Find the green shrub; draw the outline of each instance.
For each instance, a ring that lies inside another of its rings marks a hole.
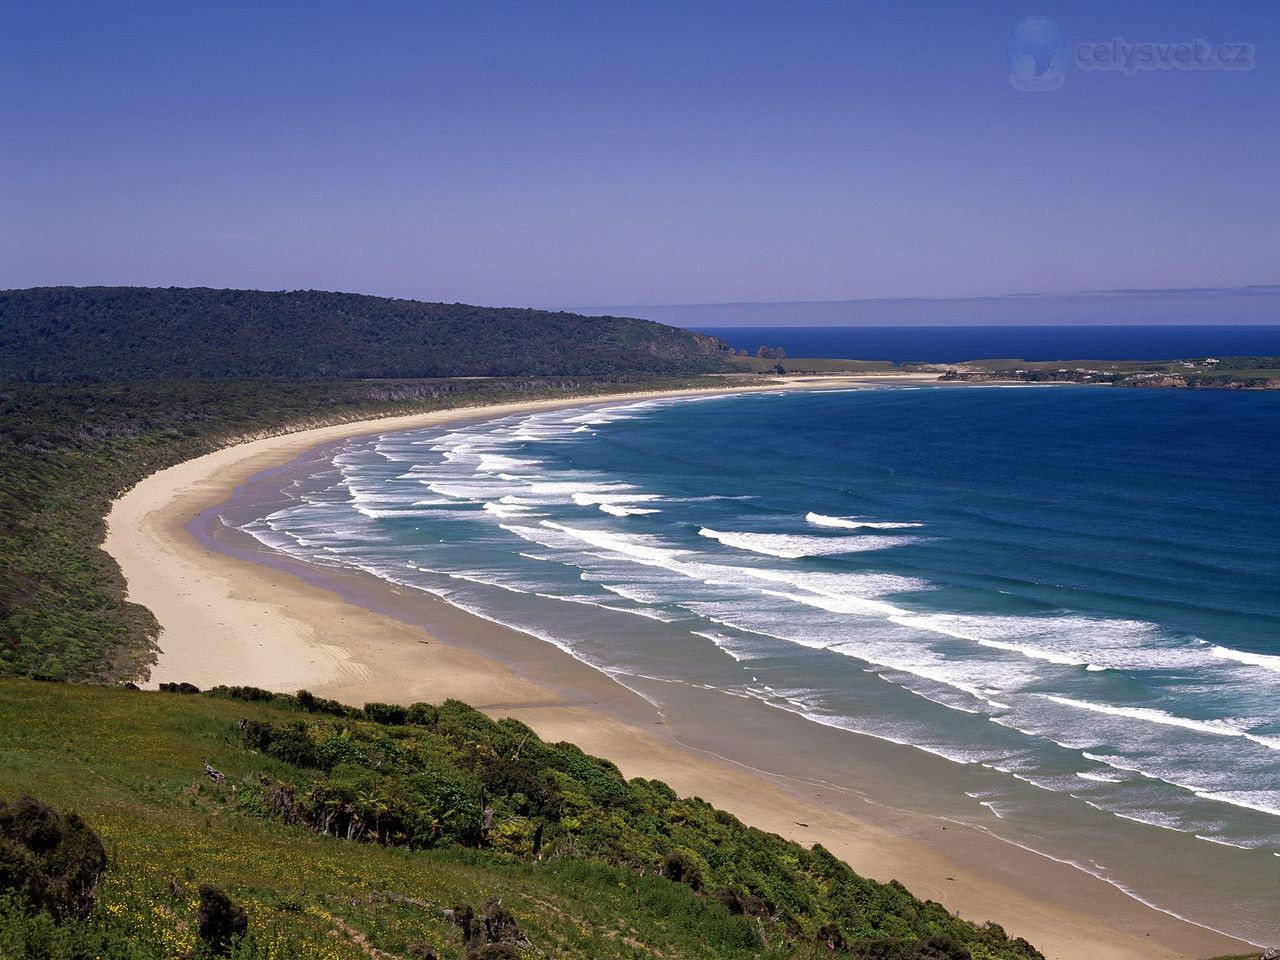
[[[405,707],[391,704],[374,702],[365,704],[363,710],[365,717],[376,723],[388,725],[404,725],[407,720],[407,711]]]
[[[197,928],[199,937],[207,946],[210,952],[216,956],[230,955],[234,942],[245,935],[248,927],[248,918],[244,908],[232,901],[226,893],[215,885],[206,882],[201,884],[198,889],[199,903],[197,913]]]
[[[693,858],[681,851],[672,851],[664,857],[663,868],[664,876],[678,883],[683,883],[696,891],[701,889],[703,880],[702,871]]]
[[[947,936],[931,936],[917,942],[912,954],[913,960],[971,960],[971,954],[968,948],[951,937]]]
[[[26,903],[34,911],[46,911],[55,919],[82,918],[88,915],[94,904],[100,879],[107,863],[105,849],[95,832],[75,813],[62,814],[34,797],[25,795],[10,803],[0,802],[0,892],[11,893]]]
[[[246,721],[242,729],[242,735],[246,745],[266,753],[286,763],[303,768],[316,769],[325,768],[324,761],[318,748],[307,727],[300,721],[289,724],[275,724],[251,719]]]

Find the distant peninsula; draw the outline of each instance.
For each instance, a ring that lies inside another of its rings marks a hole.
[[[1118,386],[1196,389],[1271,390],[1280,389],[1280,357],[1205,357],[1170,361],[1055,361],[989,360],[952,364],[911,364],[906,366],[918,372],[938,372],[942,381],[1108,384]]]

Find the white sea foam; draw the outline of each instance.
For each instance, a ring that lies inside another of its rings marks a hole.
[[[483,510],[496,516],[506,518],[522,516],[537,515],[530,507],[518,504],[510,504],[498,502],[483,503]]]
[[[508,472],[525,468],[533,468],[541,465],[542,461],[530,459],[524,459],[502,455],[485,453],[479,455],[479,463],[476,468],[476,472],[493,473]]]
[[[622,517],[652,514],[660,512],[659,510],[651,508],[644,508],[620,506],[613,503],[600,503],[597,508],[602,512],[615,516]]]
[[[809,648],[827,650],[861,661],[877,668],[885,668],[962,691],[984,705],[997,709],[1007,709],[1008,705],[993,698],[987,690],[1017,689],[1036,680],[1035,674],[1018,662],[998,663],[947,658],[931,651],[909,635],[885,631],[878,617],[865,619],[856,632],[833,631],[827,622],[795,616],[778,617],[777,611],[746,606],[738,601],[682,602],[687,609],[727,626]],[[817,603],[839,603],[825,598],[812,598]],[[904,687],[905,681],[900,678],[892,682]]]
[[[640,604],[659,604],[667,602],[668,598],[659,591],[644,588],[633,585],[625,585],[601,583],[601,588],[616,595]]]
[[[1070,660],[1023,647],[1019,645],[975,635],[971,627],[976,618],[941,614],[920,615],[899,609],[891,619],[897,624],[950,637],[969,641],[1046,660],[1052,659],[1056,662],[1075,663]],[[960,629],[968,625],[971,629]]]
[[[549,480],[536,480],[528,482],[527,493],[532,496],[561,498],[566,497],[572,499],[579,495],[598,495],[606,494],[612,496],[624,493],[629,490],[634,489],[630,484],[614,483],[591,479],[551,479]],[[513,477],[510,479],[521,480],[525,478]]]
[[[1151,723],[1182,728],[1210,735],[1245,738],[1273,750],[1280,750],[1280,740],[1254,734],[1237,726],[1226,720],[1217,719],[1199,720],[1178,716],[1156,708],[1113,706],[1048,694],[1039,694],[1043,698],[1064,706]]]
[[[896,623],[1063,666],[1082,667],[1090,673],[1111,669],[1128,671],[1181,669],[1189,671],[1205,669],[1213,663],[1198,647],[1165,636],[1156,625],[1144,621],[1094,618],[1072,615],[1038,616],[1003,616],[937,613],[933,614],[908,613]]]
[[[1249,851],[1257,850],[1258,846],[1253,846],[1231,842],[1218,837],[1199,834],[1195,834],[1196,839],[1219,845]]]
[[[771,695],[764,697],[756,694],[755,698],[768,705],[800,716],[807,720],[826,726],[856,733],[902,746],[910,747],[959,765],[975,765],[991,759],[993,753],[988,750],[975,750],[949,745],[940,745],[918,736],[912,737],[904,736],[857,721],[852,718],[823,712],[799,696]]]
[[[1267,670],[1280,672],[1280,656],[1261,654],[1213,645],[1211,645],[1210,652],[1215,658],[1231,660],[1247,665],[1261,667]]]
[[[573,527],[548,520],[541,520],[540,526],[562,533],[591,546],[654,563],[665,563],[689,552],[655,544],[655,538],[643,537],[636,535],[625,536],[607,531]]]
[[[734,660],[741,661],[749,659],[749,654],[744,643],[737,639],[726,634],[697,630],[691,631],[691,635],[701,637],[710,641],[719,649],[731,656]]]
[[[1196,795],[1203,799],[1220,802],[1274,816],[1280,816],[1280,791],[1256,790],[1232,790],[1230,791],[1195,791]]]
[[[1005,819],[1005,814],[1001,812],[996,803],[992,801],[980,801],[980,805],[986,808],[999,819]]]
[[[355,509],[364,516],[373,519],[380,519],[414,517],[422,517],[422,511],[414,509],[388,509],[376,508],[355,504]]]
[[[880,597],[890,594],[921,592],[934,589],[933,584],[921,579],[893,574],[873,572],[833,573],[798,570],[793,568],[777,569],[767,567],[746,566],[731,568],[745,578],[784,584],[812,593],[835,598],[853,597],[859,599]]]
[[[913,615],[902,609],[889,619],[901,625],[932,632],[959,639],[972,641],[984,646],[1018,654],[1052,663],[1070,666],[1086,666],[1087,661],[1049,649],[978,635],[972,628],[1008,626],[1012,622],[1024,627],[1030,623],[1042,630],[1047,626],[1056,626],[1052,620],[1047,621],[1042,618],[979,618],[937,614],[933,615]]]
[[[1182,819],[1176,815],[1164,812],[1148,810],[1126,812],[1105,807],[1082,797],[1074,797],[1092,808],[1124,820],[1145,825],[1152,826],[1172,832],[1184,834],[1194,832],[1185,827]]]
[[[675,622],[681,618],[652,608],[632,607],[624,607],[604,602],[598,597],[582,595],[570,595],[542,592],[535,592],[536,596],[546,599],[583,605],[625,614],[643,617],[652,620],[667,623]]]
[[[762,589],[761,593],[768,596],[783,598],[831,612],[867,615],[875,614],[888,615],[893,619],[892,615],[907,612],[887,602],[850,595],[836,597],[825,594],[801,594]]]
[[[786,559],[835,555],[884,549],[915,542],[919,538],[911,537],[872,536],[858,537],[822,537],[801,535],[719,531],[703,527],[698,531],[701,536],[716,540],[729,547]]]
[[[294,552],[298,545],[296,539],[288,533],[276,530],[268,521],[256,522],[257,521],[242,525],[239,529],[251,535],[266,547],[288,553]]]
[[[1161,775],[1161,772],[1138,763],[1125,757],[1096,754],[1083,749],[1081,753],[1084,758],[1102,764],[1118,771],[1137,774],[1150,781],[1164,783],[1193,794],[1204,788],[1203,784],[1181,780],[1172,774]]]
[[[903,689],[912,694],[930,702],[954,710],[973,715],[982,715],[984,711],[957,702],[958,698],[933,693],[926,690],[904,685]]]
[[[442,480],[433,480],[425,484],[426,488],[437,495],[457,500],[478,502],[487,500],[498,495],[499,500],[501,495],[507,488],[491,483],[486,483],[474,480],[460,480],[456,481]]]
[[[661,499],[658,494],[623,492],[576,492],[572,494],[571,498],[574,503],[581,506],[634,503],[646,502]],[[635,489],[632,487],[619,485],[609,489],[618,490],[624,490]]]
[[[811,512],[804,518],[810,523],[817,526],[856,529],[897,529],[923,527],[924,523],[916,522],[882,521],[870,521],[859,518],[833,517]]]

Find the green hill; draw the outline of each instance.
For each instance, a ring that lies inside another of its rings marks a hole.
[[[190,955],[196,948],[196,892],[201,883],[215,883],[249,913],[248,937],[240,958],[499,957],[621,958],[774,958],[840,955],[887,960],[1035,960],[1040,952],[993,925],[979,926],[953,918],[940,904],[919,901],[899,885],[867,881],[820,847],[809,849],[747,826],[698,799],[682,799],[661,782],[623,778],[615,767],[568,744],[548,744],[514,720],[495,721],[460,703],[352,709],[309,697],[277,697],[247,688],[187,696],[24,681],[0,681],[0,801],[29,792],[59,809],[74,809],[102,837],[109,861],[89,918],[57,926],[0,903],[0,956],[135,960]],[[470,947],[463,942],[467,906],[477,914]],[[63,952],[39,953],[40,943],[58,938]],[[0,882],[4,877],[4,821],[0,817]],[[204,772],[206,759],[225,779],[218,783]]]
[[[183,379],[317,378],[344,379],[480,376],[565,376],[698,373],[723,369],[733,350],[717,339],[649,321],[614,317],[588,317],[562,312],[422,302],[318,291],[275,292],[198,288],[56,287],[0,291],[0,381],[53,382]]]

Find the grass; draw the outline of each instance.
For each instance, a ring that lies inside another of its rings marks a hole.
[[[219,789],[204,777],[201,762],[205,756],[227,774],[231,787],[251,772],[285,773],[284,765],[240,750],[234,731],[237,715],[270,717],[272,710],[196,697],[128,692],[61,685],[0,683],[6,746],[0,753],[0,788],[7,796],[29,791],[58,806],[77,809],[104,838],[112,862],[100,909],[109,923],[121,922],[137,941],[164,945],[163,955],[175,956],[194,947],[195,886],[205,880],[218,884],[249,909],[251,922],[310,957],[363,959],[371,948],[402,953],[411,942],[425,940],[442,949],[444,956],[462,956],[457,933],[441,911],[463,901],[478,906],[489,896],[499,895],[543,955],[574,957],[626,957],[639,955],[628,940],[688,957],[725,956],[672,928],[716,911],[670,883],[592,864],[570,863],[548,870],[458,849],[417,853],[371,844],[352,844],[236,811],[231,788]]]
[[[20,680],[0,681],[0,798],[29,792],[61,809],[75,809],[102,835],[111,863],[90,927],[117,940],[127,958],[176,957],[194,950],[195,887],[212,881],[246,906],[259,957],[363,958],[383,952],[404,957],[412,943],[427,941],[442,959],[465,956],[457,927],[444,911],[498,897],[533,945],[521,955],[578,958],[808,957],[827,953],[814,935],[823,924],[835,923],[849,941],[884,940],[887,958],[909,957],[913,943],[933,934],[962,939],[976,960],[1031,960],[1040,954],[998,929],[959,922],[937,904],[921,903],[899,886],[864,880],[830,856],[746,827],[698,800],[680,800],[660,783],[622,780],[610,763],[587,757],[571,746],[544,744],[514,721],[495,722],[460,704],[420,709],[418,725],[373,722],[357,712],[305,713],[290,697],[269,703]],[[443,834],[413,848],[389,842],[349,842],[272,814],[260,802],[279,783],[291,786],[300,806],[358,781],[392,812],[404,790],[433,790],[444,781],[494,814],[494,828],[469,846],[461,841],[480,825],[447,816]],[[316,743],[345,737],[346,745],[317,771],[280,760],[297,740],[279,736],[300,729]],[[757,918],[722,904],[721,887],[764,894],[769,907]],[[677,850],[700,869],[700,881],[675,882],[662,856]],[[261,751],[248,748],[240,717],[277,732]],[[547,826],[541,854],[535,857],[521,838],[537,819]],[[538,813],[530,807],[538,783],[556,785]],[[217,785],[202,772],[206,758],[227,777]]]

